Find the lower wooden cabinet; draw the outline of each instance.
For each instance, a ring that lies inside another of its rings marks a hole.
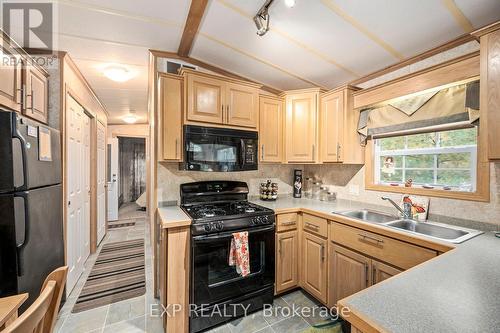
[[[372,265],[371,269],[372,273],[372,284],[375,284],[387,279],[398,274],[402,272],[403,270],[398,269],[378,261],[374,260],[372,260]]]
[[[329,298],[328,302],[329,306],[334,306],[338,300],[342,299],[368,287],[371,283],[371,275],[369,274],[371,265],[371,259],[340,246],[330,243],[329,246],[329,255],[330,259],[329,270],[329,279],[330,283],[329,294]]]
[[[275,292],[278,293],[298,286],[299,281],[298,274],[298,230],[294,230],[276,234],[276,275]]]
[[[327,277],[327,240],[307,232],[303,232],[302,247],[302,287],[313,296],[325,304],[328,298]]]

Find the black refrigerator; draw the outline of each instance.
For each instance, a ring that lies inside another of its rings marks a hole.
[[[21,313],[38,297],[43,283],[47,275],[56,268],[64,265],[64,253],[61,169],[61,155],[60,132],[41,123],[28,119],[15,112],[0,110],[0,297],[29,292],[29,297],[20,309]]]

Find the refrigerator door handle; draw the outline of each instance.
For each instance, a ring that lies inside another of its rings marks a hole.
[[[21,150],[22,162],[23,182],[24,183],[22,187],[17,187],[20,188],[24,188],[28,186],[28,182],[27,161],[27,154],[26,147],[27,143],[23,136],[18,131],[17,127],[14,128],[16,128],[13,134],[13,138],[18,139],[20,142]]]
[[[17,276],[24,276],[24,263],[23,252],[25,247],[29,241],[29,230],[30,226],[29,209],[27,202],[27,197],[26,193],[15,194],[15,197],[20,197],[23,199],[24,211],[24,233],[21,243],[16,243],[17,259]]]

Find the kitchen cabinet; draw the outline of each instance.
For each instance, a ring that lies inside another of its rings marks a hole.
[[[285,161],[289,163],[315,163],[318,157],[317,132],[318,111],[319,89],[310,89],[303,91],[298,91],[286,92],[285,97],[286,108],[285,117]]]
[[[369,273],[371,269],[371,261],[369,258],[340,246],[330,243],[329,246],[329,281],[330,281],[328,306],[334,306],[337,302],[337,301],[364,289],[371,285],[371,276]]]
[[[331,162],[342,162],[348,164],[364,164],[364,148],[360,145],[357,130],[357,126],[359,118],[359,111],[353,109],[352,104],[352,93],[359,89],[347,86],[326,93],[321,95],[321,103],[319,123],[319,134],[320,162],[326,163]]]
[[[480,39],[480,96],[481,114],[480,116],[481,128],[485,128],[486,134],[483,139],[487,152],[487,158],[490,160],[500,160],[500,132],[498,129],[500,126],[500,97],[498,93],[500,89],[500,21],[472,33]]]
[[[226,108],[227,106],[226,115],[226,123],[230,125],[253,128],[257,128],[259,116],[259,106],[258,91],[257,89],[242,85],[233,83],[226,83]]]
[[[372,283],[375,284],[387,279],[398,274],[402,272],[402,270],[393,267],[378,261],[374,260],[372,260]]]
[[[22,96],[21,92],[22,86],[22,63],[20,55],[9,46],[9,41],[4,38],[3,42],[0,46],[3,56],[3,60],[0,64],[0,105],[18,112],[21,112],[22,106]]]
[[[328,296],[327,281],[327,240],[307,232],[303,232],[302,245],[302,287],[321,302],[326,304]]]
[[[203,122],[209,123],[222,124],[224,120],[225,110],[224,100],[225,86],[223,81],[207,77],[194,75],[187,75],[187,104],[186,117],[188,121]]]
[[[298,284],[298,234],[297,229],[276,234],[276,275],[275,292],[279,293],[297,286]]]
[[[180,72],[186,83],[185,92],[186,98],[185,122],[204,126],[208,125],[254,129],[258,129],[259,117],[259,105],[258,90],[261,86],[251,83],[195,71],[195,70],[184,69]]]
[[[161,128],[160,133],[161,139],[161,158],[166,161],[182,161],[182,91],[183,81],[181,76],[169,74],[160,74],[159,81],[159,88],[161,92],[160,97]]]
[[[36,67],[27,64],[24,69],[24,86],[26,90],[24,93],[25,105],[22,112],[27,116],[43,123],[47,123],[48,117],[48,75]]]
[[[259,129],[260,153],[260,161],[262,162],[277,163],[282,162],[283,158],[282,153],[283,155],[283,103],[282,99],[265,96],[260,96],[259,101],[259,114],[260,122]]]

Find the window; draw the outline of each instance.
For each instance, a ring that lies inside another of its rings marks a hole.
[[[403,186],[407,180],[411,179],[414,187],[469,192],[476,192],[477,164],[477,128],[470,128],[382,138],[375,140],[374,180],[376,184],[391,186]]]

